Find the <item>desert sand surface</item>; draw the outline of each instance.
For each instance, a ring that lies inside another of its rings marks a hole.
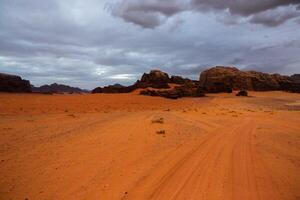
[[[37,94],[0,94],[0,200],[65,200],[91,200],[95,199],[108,200],[130,199],[143,200],[151,199],[166,200],[184,199],[189,200],[257,200],[261,199],[274,200],[296,200],[300,198],[300,94],[281,92],[250,92],[250,97],[237,97],[233,94],[216,94],[201,98],[187,98],[172,100],[156,97],[141,96],[136,93],[128,94],[45,95]]]

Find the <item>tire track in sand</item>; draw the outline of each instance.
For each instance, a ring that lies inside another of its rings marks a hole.
[[[191,151],[169,168],[168,172],[162,177],[156,187],[151,193],[148,199],[166,199],[170,200],[181,199],[236,199],[255,200],[271,198],[272,199],[281,199],[279,193],[276,189],[276,184],[272,182],[267,170],[260,161],[254,149],[253,137],[256,127],[253,120],[247,119],[242,119],[239,123],[212,131],[207,139],[200,141],[196,149]]]

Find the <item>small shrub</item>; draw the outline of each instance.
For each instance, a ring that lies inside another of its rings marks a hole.
[[[159,119],[154,119],[150,122],[154,123],[158,123],[163,124],[164,122],[164,118],[157,118]]]
[[[165,134],[165,130],[160,130],[155,132],[158,134]]]

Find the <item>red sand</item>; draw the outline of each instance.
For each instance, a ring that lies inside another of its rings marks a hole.
[[[146,199],[206,199],[230,199],[243,200],[252,199],[285,200],[300,199],[300,95],[281,92],[250,92],[251,97],[236,97],[232,94],[218,94],[203,98],[186,98],[177,100],[140,96],[136,94],[56,95],[20,94],[0,94],[0,199],[45,199],[49,200],[66,199],[135,199],[139,200]],[[163,123],[151,123],[156,118],[163,118]],[[165,134],[156,134],[161,130],[165,130]]]

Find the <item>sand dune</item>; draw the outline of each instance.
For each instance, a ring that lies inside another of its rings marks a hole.
[[[250,92],[250,97],[237,97],[233,94],[217,94],[202,98],[185,98],[177,100],[140,96],[135,93],[129,94],[62,95],[12,94],[0,94],[0,199],[68,199],[161,199],[165,200],[182,199],[234,199],[238,200],[257,199],[282,199],[287,200],[300,199],[300,116],[299,105],[300,95],[281,92]]]

